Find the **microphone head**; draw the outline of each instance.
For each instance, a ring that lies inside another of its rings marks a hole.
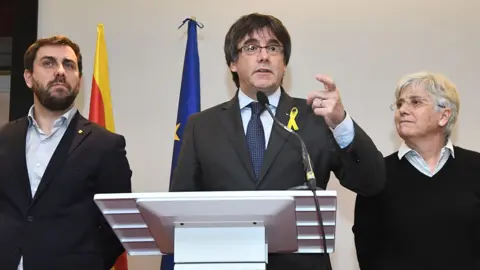
[[[258,91],[256,95],[257,99],[257,100],[262,106],[267,107],[265,106],[269,104],[269,101],[265,93],[261,91]]]

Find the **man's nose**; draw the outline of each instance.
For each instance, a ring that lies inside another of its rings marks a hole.
[[[54,75],[59,76],[64,76],[65,74],[65,70],[63,66],[64,65],[58,65],[58,67],[55,73],[57,73]]]
[[[266,48],[260,48],[260,52],[259,50],[258,55],[257,60],[258,58],[259,62],[262,62],[268,60],[269,56],[269,55]]]

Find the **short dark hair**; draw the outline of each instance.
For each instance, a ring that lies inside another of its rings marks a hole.
[[[33,73],[33,64],[39,49],[44,46],[54,45],[55,46],[68,46],[72,48],[75,53],[77,58],[77,62],[80,76],[82,76],[82,70],[83,66],[82,61],[82,57],[79,46],[67,37],[63,36],[54,36],[50,37],[39,39],[29,46],[24,55],[24,68],[29,71]]]
[[[255,32],[266,28],[270,30],[282,44],[284,48],[283,52],[285,65],[288,64],[291,52],[291,41],[290,36],[286,28],[280,20],[271,15],[256,13],[250,13],[252,14],[245,15],[239,18],[230,28],[225,37],[224,50],[227,65],[230,66],[230,64],[238,59],[238,45],[247,35],[251,35]],[[232,78],[238,88],[239,86],[239,80],[237,72],[232,72]]]

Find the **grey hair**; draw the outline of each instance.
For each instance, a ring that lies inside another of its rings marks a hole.
[[[446,138],[449,138],[458,117],[460,106],[459,95],[455,84],[442,74],[429,72],[418,72],[416,73],[409,74],[400,79],[395,92],[395,97],[397,101],[399,99],[402,91],[409,86],[415,87],[419,87],[426,90],[436,102],[436,110],[439,111],[444,108],[448,108],[451,110],[451,114],[448,120],[445,130]]]

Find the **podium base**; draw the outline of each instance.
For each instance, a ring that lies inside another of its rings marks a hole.
[[[266,264],[264,263],[217,263],[213,264],[175,264],[174,266],[174,270],[265,270],[266,268]]]

